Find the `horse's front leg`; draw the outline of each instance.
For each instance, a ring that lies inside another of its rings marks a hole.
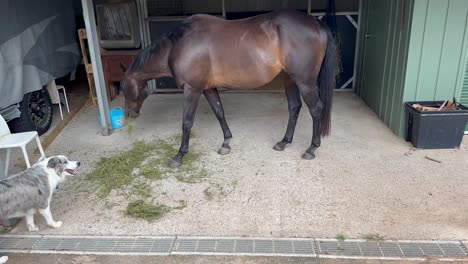
[[[194,117],[195,113],[199,100],[200,96],[203,92],[200,90],[196,90],[192,88],[187,86],[188,87],[184,87],[184,99],[183,114],[182,135],[182,139],[178,154],[174,158],[169,165],[171,168],[175,168],[181,166],[183,161],[183,158],[188,152],[190,136],[190,132],[193,125]]]

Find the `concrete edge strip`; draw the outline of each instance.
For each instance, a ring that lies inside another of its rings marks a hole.
[[[430,256],[436,258],[440,261],[468,261],[468,252],[465,241],[429,240],[393,240],[371,241],[360,239],[351,239],[342,241],[337,239],[292,238],[256,237],[218,237],[196,236],[81,236],[59,235],[23,235],[7,234],[0,236],[0,252],[11,253],[52,254],[96,255],[118,255],[141,256],[159,256],[182,255],[219,256],[243,256],[300,257],[319,258],[342,259],[397,260],[427,260],[428,256],[364,256],[328,253],[317,253],[316,245],[320,242],[353,243],[363,243],[367,242],[379,244],[384,243],[389,243],[399,245],[399,243],[413,244],[418,244],[418,247],[423,244],[452,244],[458,246],[465,256],[456,257],[448,255],[446,256]],[[220,252],[198,251],[196,247],[193,250],[189,249],[178,249],[179,242],[189,240],[205,241],[209,240],[252,241],[288,241],[292,243],[296,241],[310,242],[312,246],[312,253],[260,252]],[[86,250],[77,250],[35,249],[35,246],[42,241],[55,239],[60,240],[94,240],[99,241],[100,239],[109,240],[136,240],[141,239],[164,240],[170,240],[168,251],[150,252],[143,251],[139,252],[112,251]],[[2,237],[4,239],[35,240],[33,245],[27,246],[27,249],[1,248]]]
[[[427,260],[427,258],[408,257],[374,257],[364,256],[328,255],[306,254],[288,254],[266,253],[226,253],[204,252],[170,252],[165,253],[159,252],[121,252],[87,251],[70,251],[36,250],[2,250],[1,253],[13,253],[36,254],[50,254],[73,255],[100,255],[123,256],[172,256],[170,255],[178,256],[233,256],[256,257],[299,257],[306,258],[339,259],[368,260],[394,260],[423,261]],[[459,261],[468,262],[468,259],[464,258],[437,258],[438,261],[448,262]]]
[[[460,245],[468,244],[468,240],[385,240],[373,241],[362,239],[350,239],[342,240],[330,238],[321,238],[305,237],[301,238],[293,237],[289,238],[285,237],[256,237],[228,236],[181,236],[177,235],[159,236],[152,236],[136,235],[132,236],[124,235],[126,236],[110,235],[97,235],[99,236],[91,235],[36,235],[14,234],[4,234],[0,235],[0,239],[4,237],[15,238],[57,239],[193,239],[204,240],[208,239],[213,240],[274,240],[297,241],[314,241],[347,242],[358,242],[362,243],[365,242],[388,243],[408,243],[431,244],[455,244]]]

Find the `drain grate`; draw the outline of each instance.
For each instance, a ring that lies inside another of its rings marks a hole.
[[[38,239],[31,249],[33,251],[70,251],[93,252],[116,252],[123,253],[127,252],[132,253],[169,253],[175,238],[157,238],[153,239],[145,238],[124,239],[116,238],[91,238],[73,239],[48,237],[43,239]],[[2,250],[0,243],[0,251]]]
[[[468,251],[461,241],[444,241],[438,242],[434,241],[424,242],[413,241],[409,242],[391,241],[380,242],[354,241],[345,241],[315,240],[318,255],[355,256],[384,257],[394,258],[396,257],[409,258],[442,257],[468,257]]]
[[[468,260],[468,251],[465,245],[460,241],[394,241],[372,242],[361,240],[352,240],[340,241],[332,239],[297,239],[237,238],[181,237],[108,237],[76,236],[37,236],[5,235],[0,237],[0,253],[15,252],[44,253],[89,254],[122,254],[145,255],[243,255],[270,256],[294,256],[328,258],[364,258],[397,259],[403,258],[418,259],[429,257],[434,257],[442,259],[459,259]]]

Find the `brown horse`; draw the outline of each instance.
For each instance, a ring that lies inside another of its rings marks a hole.
[[[194,15],[183,21],[179,27],[167,34],[158,41],[142,50],[126,71],[121,84],[124,92],[126,115],[137,118],[143,102],[148,95],[146,84],[148,80],[164,77],[171,77],[175,79],[177,86],[183,89],[184,102],[183,109],[182,139],[179,151],[170,164],[170,168],[181,166],[183,157],[188,152],[190,132],[193,124],[195,111],[201,95],[205,96],[220,123],[224,136],[224,141],[218,153],[223,155],[230,152],[229,142],[232,135],[224,116],[224,112],[217,89],[219,87],[241,89],[254,89],[270,82],[282,71],[286,73],[285,89],[289,107],[289,120],[284,138],[274,146],[275,150],[282,151],[288,143],[292,142],[294,132],[301,105],[301,95],[308,108],[313,119],[312,140],[311,145],[302,156],[305,159],[313,159],[315,150],[320,146],[322,136],[329,134],[332,96],[335,85],[336,53],[333,37],[327,27],[315,18],[304,13],[293,11],[279,11],[242,19],[229,21],[214,16],[204,15]]]

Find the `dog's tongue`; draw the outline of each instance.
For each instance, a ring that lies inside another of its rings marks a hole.
[[[67,171],[68,173],[73,175],[76,174],[76,170],[68,169],[66,169],[66,173]]]

